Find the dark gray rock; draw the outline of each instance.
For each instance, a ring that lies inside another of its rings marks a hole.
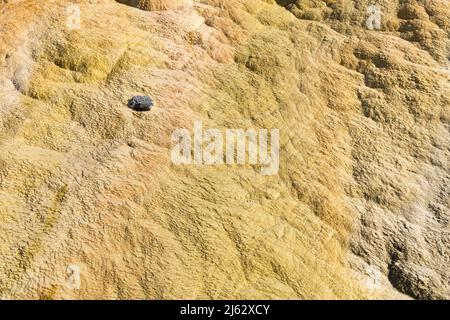
[[[135,96],[129,100],[128,103],[128,107],[136,111],[140,111],[141,112],[146,111],[150,111],[154,105],[154,102],[150,97],[146,96]]]

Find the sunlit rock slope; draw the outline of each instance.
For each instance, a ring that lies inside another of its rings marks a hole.
[[[288,1],[252,0],[152,1],[70,1],[2,0],[0,6],[0,298],[43,299],[124,299],[265,298],[269,299],[404,298],[433,299],[450,298],[450,195],[449,147],[450,95],[449,61],[450,3],[446,0],[379,0],[382,15],[381,30],[366,28],[367,10],[372,1],[331,0]],[[192,129],[195,121],[201,121],[204,128],[276,128],[280,130],[280,169],[277,175],[265,176],[254,165],[180,166],[170,162],[171,133],[178,128]],[[137,113],[126,106],[133,95],[150,95],[157,103],[150,113]]]

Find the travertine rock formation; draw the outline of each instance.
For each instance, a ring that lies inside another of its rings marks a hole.
[[[81,298],[278,298],[450,298],[450,210],[450,132],[450,78],[449,61],[450,3],[445,0],[379,1],[382,17],[381,30],[366,29],[369,1],[273,1],[269,0],[131,1],[96,0],[60,1],[17,0],[0,3],[0,297],[44,299]],[[174,165],[170,160],[171,134],[176,128],[191,128],[198,119],[205,128],[280,128],[280,170],[277,176],[261,176],[258,166],[221,165],[217,166]],[[157,103],[150,113],[137,113],[127,107],[127,101],[135,95],[150,95]]]
[[[168,10],[179,9],[187,5],[192,5],[193,0],[173,0],[169,1],[163,0],[118,0],[118,2],[122,3],[136,7],[140,9],[151,11]]]

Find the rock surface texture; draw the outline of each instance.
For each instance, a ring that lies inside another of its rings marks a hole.
[[[381,298],[450,299],[450,68],[450,2],[446,0],[380,0],[381,30],[367,30],[369,0],[282,1],[260,0],[143,1],[83,0],[72,1],[2,0],[0,4],[0,298],[39,299],[130,299],[259,298],[268,299],[327,298],[377,299]],[[195,120],[210,128],[278,128],[280,132],[280,169],[278,175],[263,176],[255,165],[177,166],[170,161],[171,133],[178,128],[192,129]],[[128,98],[147,94],[158,103],[151,113],[137,113],[127,107]]]

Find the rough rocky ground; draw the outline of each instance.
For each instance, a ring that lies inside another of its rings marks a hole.
[[[450,3],[445,0],[378,1],[383,11],[382,30],[368,30],[365,26],[369,1],[336,0],[318,1],[207,0],[197,1],[74,1],[2,0],[0,10],[0,297],[41,299],[82,298],[120,299],[167,298],[404,298],[433,299],[450,298],[450,202],[450,131],[450,75],[449,64]],[[255,166],[175,166],[170,162],[171,134],[178,127],[192,128],[195,119],[212,128],[280,128],[280,174],[263,177]],[[157,102],[151,113],[136,113],[126,106],[131,95],[150,95]],[[79,29],[67,28],[68,5],[79,4],[82,22]],[[72,265],[80,267],[81,283],[79,290],[68,285],[67,267]]]

